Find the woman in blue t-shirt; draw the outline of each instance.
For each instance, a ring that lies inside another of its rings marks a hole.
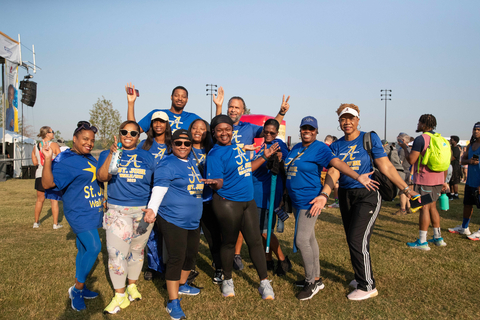
[[[219,115],[212,119],[211,126],[216,140],[216,144],[209,153],[207,157],[207,178],[205,182],[215,191],[212,202],[214,213],[220,225],[222,236],[221,257],[224,274],[224,279],[222,283],[222,294],[226,297],[235,296],[232,276],[233,262],[235,251],[235,246],[239,232],[241,231],[249,248],[250,256],[261,281],[259,291],[263,299],[274,299],[274,292],[267,278],[267,272],[265,256],[263,249],[262,238],[259,233],[257,208],[254,199],[254,193],[252,177],[252,162],[239,145],[232,144],[233,122],[227,115]],[[266,158],[278,150],[278,143],[265,151]],[[261,163],[265,160],[261,158],[257,162]]]
[[[215,270],[214,274],[212,278],[213,283],[218,284],[222,283],[223,279],[223,273],[220,255],[221,241],[221,233],[220,226],[213,212],[212,201],[213,190],[208,185],[204,187],[203,196],[203,213],[201,219],[201,227],[207,241]],[[213,145],[210,126],[205,120],[197,119],[192,122],[188,130],[192,137],[193,145],[191,155],[192,160],[196,163],[203,178],[205,178],[205,169],[206,157]]]
[[[171,152],[171,129],[168,115],[162,111],[158,111],[152,114],[150,125],[147,133],[147,139],[140,142],[137,148],[149,151],[154,157],[157,163],[167,154]],[[148,249],[147,256],[147,264],[148,268],[144,273],[144,279],[148,281],[153,279],[156,273],[164,273],[165,271],[164,263],[162,257],[162,235],[157,221],[151,232],[146,245]],[[128,95],[128,99],[135,99],[136,95]]]
[[[315,234],[315,223],[326,203],[331,189],[326,185],[322,187],[321,180],[321,174],[324,167],[332,166],[338,169],[356,181],[361,185],[371,189],[375,188],[375,182],[369,179],[367,174],[360,175],[352,170],[343,162],[332,154],[328,146],[322,142],[316,140],[318,129],[317,121],[314,117],[308,116],[301,120],[300,131],[301,143],[295,145],[289,153],[285,162],[285,170],[287,175],[286,186],[291,199],[295,218],[294,252],[300,249],[305,271],[305,280],[296,281],[296,285],[304,288],[297,295],[297,300],[309,300],[324,287],[320,276],[319,249]],[[326,178],[328,184],[328,174]]]
[[[339,180],[339,203],[351,259],[356,278],[349,284],[356,289],[347,296],[349,300],[364,300],[378,295],[372,270],[370,255],[370,238],[373,231],[373,227],[381,207],[381,197],[379,192],[366,189],[357,181],[331,168],[327,174],[335,181]],[[360,109],[354,104],[342,104],[337,110],[340,126],[345,135],[330,146],[333,153],[359,174],[369,174],[373,172],[372,161],[368,153],[363,147],[363,138],[365,133],[358,130]],[[416,195],[399,175],[389,160],[385,152],[380,139],[376,134],[371,134],[372,147],[371,154],[376,167],[401,190],[409,197]],[[331,190],[330,186],[326,185],[327,193]]]
[[[94,145],[97,128],[86,121],[79,121],[74,132],[72,148],[60,153],[52,163],[53,152],[49,144],[45,144],[42,150],[45,159],[42,177],[42,184],[45,189],[52,189],[62,194],[64,214],[76,237],[76,244],[77,248],[75,285],[68,290],[72,308],[78,311],[86,308],[84,299],[92,299],[98,296],[98,293],[88,290],[85,285],[86,278],[94,264],[101,249],[101,243],[97,229],[101,226],[103,214],[103,190],[96,178],[96,169],[97,161],[90,153]]]
[[[156,163],[154,158],[148,151],[136,148],[141,129],[135,121],[125,121],[120,126],[119,131],[122,148],[122,155],[119,165],[117,174],[109,174],[109,167],[113,156],[117,150],[117,138],[110,149],[103,151],[100,155],[97,166],[97,180],[103,183],[108,181],[108,209],[104,216],[103,226],[106,231],[106,241],[109,258],[108,264],[109,274],[115,291],[115,295],[109,305],[104,309],[104,313],[114,314],[127,307],[131,301],[140,300],[142,297],[135,284],[141,272],[144,258],[144,248],[155,221],[154,213],[146,214],[142,213],[150,199],[151,187]],[[128,275],[128,288],[124,287]]]
[[[189,157],[192,147],[192,139],[190,134],[187,130],[179,129],[172,136],[172,154],[165,157],[157,164],[154,176],[154,187],[146,212],[157,214],[168,255],[165,277],[169,299],[167,306],[167,311],[174,320],[185,316],[180,306],[179,294],[190,295],[196,295],[200,293],[199,289],[188,285],[187,281],[190,271],[195,267],[195,258],[198,252],[200,233],[199,227],[202,210],[204,184],[196,163]]]
[[[252,164],[254,191],[254,196],[260,221],[260,230],[262,235],[264,247],[266,245],[268,226],[268,220],[270,204],[270,199],[272,172],[267,167],[267,163],[265,161],[257,168]],[[253,159],[256,160],[265,157],[264,152],[264,148],[270,148],[273,144],[277,143],[280,148],[277,154],[279,158],[279,165],[283,166],[283,161],[286,157],[289,151],[287,146],[282,140],[277,138],[279,127],[279,122],[274,119],[270,119],[265,122],[263,129],[263,134],[265,141]],[[273,212],[271,240],[270,245],[271,251],[266,254],[267,266],[267,270],[274,270],[274,263],[272,257],[272,251],[277,256],[278,260],[277,267],[275,273],[280,276],[284,275],[291,270],[292,265],[288,257],[284,255],[277,238],[273,232],[276,221],[276,216]],[[274,208],[279,207],[284,191],[284,177],[278,173],[276,182]]]

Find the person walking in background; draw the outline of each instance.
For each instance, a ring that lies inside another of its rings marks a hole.
[[[433,131],[437,125],[436,118],[430,114],[424,114],[419,119],[416,131],[423,133],[415,139],[411,151],[408,151],[407,145],[399,140],[399,144],[404,150],[407,161],[413,166],[414,170],[413,178],[414,184],[414,191],[418,192],[421,196],[429,194],[431,195],[433,202],[422,206],[419,217],[419,238],[414,242],[408,242],[407,246],[414,249],[426,250],[430,250],[428,243],[433,243],[437,246],[446,246],[445,240],[441,237],[440,220],[440,216],[437,209],[436,204],[441,192],[447,189],[448,185],[445,180],[448,171],[440,172],[433,171],[426,165],[422,164],[422,160],[431,142],[431,137],[435,132]],[[432,224],[434,233],[433,238],[427,241],[427,234],[430,223]]]
[[[36,144],[32,151],[31,156],[33,165],[37,167],[35,175],[35,188],[37,191],[37,199],[35,204],[34,215],[35,221],[32,228],[39,228],[41,224],[39,220],[45,199],[45,190],[42,185],[42,176],[44,161],[44,156],[41,151],[44,146],[48,145],[52,151],[52,159],[54,159],[61,151],[57,143],[53,142],[54,136],[54,132],[52,128],[47,126],[42,126],[37,136],[43,140]],[[50,199],[53,222],[53,229],[58,229],[64,226],[58,223],[59,209],[58,199]]]
[[[480,122],[476,122],[473,128],[472,134],[467,151],[463,153],[460,164],[468,166],[468,173],[464,193],[463,219],[462,224],[457,226],[454,228],[448,228],[449,232],[466,235],[469,239],[477,241],[480,240],[480,229],[472,234],[469,228],[469,223],[473,213],[473,205],[479,205],[478,192],[480,192],[480,166],[479,162],[480,150]]]
[[[42,152],[45,159],[42,176],[42,184],[45,189],[51,189],[61,192],[65,216],[76,237],[76,243],[77,247],[75,285],[69,288],[68,292],[71,300],[71,307],[78,312],[87,308],[83,299],[92,299],[97,297],[98,293],[89,290],[85,285],[86,280],[101,250],[101,244],[98,229],[102,225],[103,211],[103,190],[96,178],[96,169],[97,161],[90,153],[94,146],[96,128],[86,121],[79,121],[73,135],[73,148],[60,153],[53,162],[53,151],[48,144],[43,145]]]
[[[400,147],[398,153],[399,159],[403,167],[403,172],[399,171],[399,174],[404,180],[407,185],[410,185],[411,178],[410,175],[410,168],[411,166],[405,156],[406,154],[404,149]],[[403,215],[411,213],[410,208],[410,203],[406,195],[399,189],[400,209],[393,215]],[[405,133],[400,133],[397,137],[397,141],[400,145],[400,143],[407,144],[407,151],[410,152],[410,147],[408,147],[408,143],[410,139],[409,135]]]
[[[156,218],[153,213],[144,215],[142,209],[145,209],[150,198],[151,188],[156,161],[148,151],[136,148],[140,133],[140,128],[135,121],[125,121],[120,125],[119,132],[123,151],[117,174],[109,174],[109,167],[113,156],[117,150],[117,138],[110,149],[103,151],[100,155],[97,166],[97,178],[100,183],[108,182],[108,200],[107,211],[104,216],[103,226],[106,231],[106,244],[109,258],[108,263],[109,274],[115,291],[113,299],[104,310],[104,314],[114,314],[130,305],[130,301],[141,300],[142,296],[138,291],[136,284],[142,268],[144,259],[144,248]],[[128,275],[128,287],[124,286]]]
[[[459,199],[458,192],[458,185],[461,180],[461,175],[462,175],[460,162],[461,152],[461,148],[458,144],[460,140],[458,136],[451,136],[450,140],[452,156],[451,158],[452,174],[449,183],[450,190],[449,199],[451,200],[455,200]]]

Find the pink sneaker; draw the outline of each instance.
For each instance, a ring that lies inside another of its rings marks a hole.
[[[374,289],[369,291],[365,291],[357,289],[356,289],[350,293],[347,297],[350,300],[358,301],[367,299],[372,298],[378,295],[378,293],[377,289]]]

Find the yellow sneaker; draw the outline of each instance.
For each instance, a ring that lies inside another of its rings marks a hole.
[[[142,297],[137,288],[136,284],[131,284],[127,287],[126,291],[128,294],[129,300],[132,301],[138,301],[142,299]]]
[[[115,293],[115,295],[109,305],[104,309],[103,313],[106,314],[114,314],[118,312],[122,309],[124,309],[130,305],[130,302],[128,298],[128,294],[126,292],[122,298],[119,293]]]

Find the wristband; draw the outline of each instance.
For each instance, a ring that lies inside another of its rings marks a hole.
[[[283,113],[279,112],[278,114],[282,116],[285,116],[285,113]]]
[[[329,195],[330,194],[326,194],[328,193],[322,191],[319,196],[324,196],[328,201]]]
[[[407,186],[407,187],[402,190],[402,192],[405,194],[403,195],[407,195],[409,192],[409,186]]]
[[[265,161],[268,161],[268,158],[264,155],[266,154],[262,154],[261,158],[262,157]]]

